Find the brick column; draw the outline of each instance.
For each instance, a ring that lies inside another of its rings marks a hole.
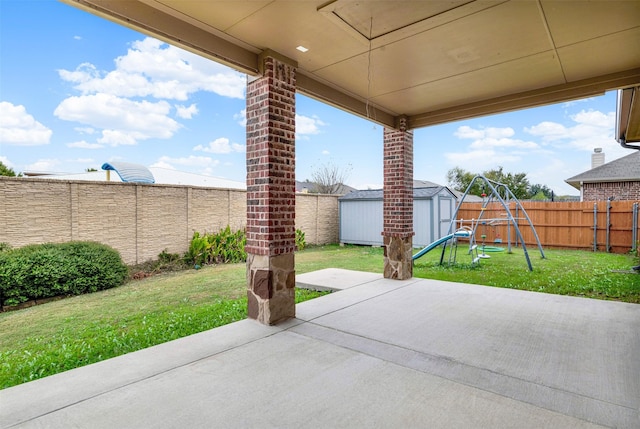
[[[406,129],[406,118],[401,117],[398,129],[384,129],[384,176],[383,209],[384,273],[385,278],[402,280],[411,278],[413,266],[412,259],[413,215],[413,132]]]
[[[247,249],[248,316],[265,324],[272,324],[295,316],[295,265],[294,261],[295,241],[295,67],[266,54],[261,59],[263,67],[262,76],[248,83],[246,96],[247,140],[246,162],[247,166]]]

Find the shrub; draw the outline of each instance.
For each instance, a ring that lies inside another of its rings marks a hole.
[[[218,233],[201,235],[197,232],[194,233],[190,246],[185,255],[185,261],[191,265],[196,265],[230,263],[245,262],[247,257],[245,249],[246,243],[246,235],[244,230],[239,230],[233,233],[228,225],[227,227]]]
[[[302,251],[306,247],[305,234],[302,230],[298,229],[296,229],[295,239],[295,243],[298,250]]]
[[[226,228],[215,234],[211,233],[202,235],[198,232],[194,232],[189,248],[184,257],[185,262],[192,266],[199,266],[207,264],[215,264],[245,262],[248,257],[245,250],[246,242],[246,234],[244,230],[239,230],[233,233],[228,225]],[[305,237],[305,233],[297,228],[295,235],[295,243],[298,250],[303,250],[306,246]]]
[[[39,299],[63,295],[77,295],[115,287],[122,284],[128,275],[128,268],[123,262],[118,252],[106,245],[90,242],[69,242],[57,244],[50,243],[26,246],[0,253],[0,302],[4,305],[13,305],[33,299]]]

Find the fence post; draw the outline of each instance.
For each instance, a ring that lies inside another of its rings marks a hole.
[[[610,254],[610,230],[611,224],[610,220],[611,204],[611,198],[607,199],[606,216],[606,252]]]
[[[597,211],[598,213],[597,207],[597,203],[594,203],[593,214],[593,252],[597,252]]]
[[[636,252],[637,250],[637,246],[638,238],[637,234],[638,230],[638,204],[637,202],[633,204],[632,209],[632,244],[631,248],[632,252]]]

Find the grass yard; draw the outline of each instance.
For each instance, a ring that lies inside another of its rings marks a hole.
[[[465,245],[458,248],[457,262],[455,266],[438,265],[442,251],[437,249],[418,259],[414,265],[414,276],[417,277],[501,287],[556,294],[615,300],[633,303],[640,303],[640,274],[629,273],[632,266],[638,265],[638,259],[630,255],[580,251],[544,249],[546,258],[542,259],[537,247],[527,248],[534,271],[529,271],[522,248],[513,248],[513,253],[501,252],[487,252],[491,259],[481,259],[479,266],[471,266],[471,258]],[[448,258],[448,249],[445,254],[445,262]],[[618,270],[627,272],[613,272]]]
[[[14,312],[0,313],[0,389],[147,347],[246,318],[245,264],[231,264],[163,274],[128,283],[118,288],[58,301]],[[451,267],[437,266],[441,251],[436,249],[418,260],[413,271],[416,277],[498,286],[545,292],[640,303],[640,274],[611,273],[611,270],[628,270],[639,261],[632,256],[574,251],[545,250],[548,259],[541,260],[538,251],[530,250],[534,271],[529,273],[521,249],[516,249],[513,254],[493,253],[477,267],[469,266],[470,258],[460,247],[457,266]],[[331,245],[306,249],[296,255],[296,270],[299,274],[329,267],[383,273],[383,252],[381,248]],[[298,290],[297,301],[317,297],[318,293]]]

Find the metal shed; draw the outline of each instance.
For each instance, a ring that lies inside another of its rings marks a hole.
[[[344,244],[383,245],[382,233],[383,227],[383,190],[363,190],[352,192],[339,198],[340,218],[340,242]],[[441,186],[414,188],[414,208],[413,219],[415,235],[412,242],[415,247],[424,247],[446,234],[455,209],[456,197],[447,187]]]

